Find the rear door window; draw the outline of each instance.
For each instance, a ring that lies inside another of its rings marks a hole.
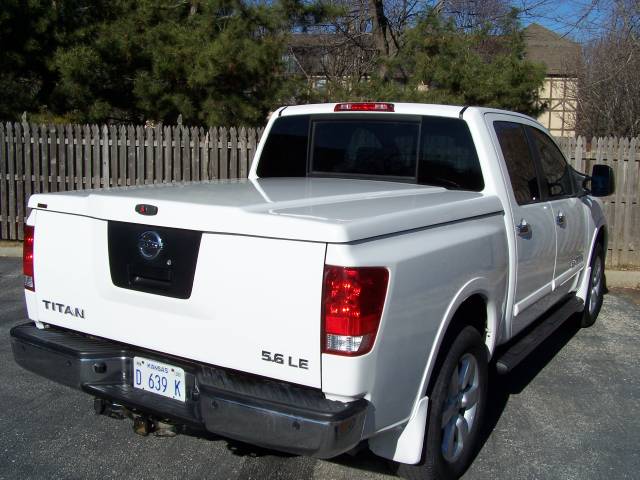
[[[574,179],[572,170],[567,163],[562,153],[553,141],[548,135],[539,129],[527,126],[527,130],[529,133],[533,143],[534,149],[538,156],[542,168],[543,178],[542,185],[546,195],[551,198],[571,196],[573,192]]]
[[[507,168],[516,201],[519,205],[535,202],[540,200],[540,195],[537,174],[523,125],[514,122],[496,121],[493,124]]]

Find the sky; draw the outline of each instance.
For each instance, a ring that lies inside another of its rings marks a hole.
[[[522,22],[524,26],[534,23],[538,23],[555,32],[572,40],[583,42],[598,36],[601,32],[608,11],[611,6],[611,0],[517,0],[513,2],[514,6],[523,10]]]

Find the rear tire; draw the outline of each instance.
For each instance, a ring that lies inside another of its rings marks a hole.
[[[604,263],[604,255],[602,245],[597,244],[594,250],[590,265],[591,269],[588,290],[584,309],[579,318],[580,326],[584,328],[592,326],[595,322],[602,306],[605,288]]]
[[[442,480],[457,479],[465,472],[476,453],[485,411],[488,384],[487,377],[487,351],[482,337],[475,328],[468,326],[462,329],[447,351],[430,394],[430,405],[422,456],[420,463],[416,465],[396,464],[396,473],[401,477],[412,480]]]

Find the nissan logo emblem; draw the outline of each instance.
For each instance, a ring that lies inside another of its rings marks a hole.
[[[147,260],[155,260],[161,252],[164,246],[164,242],[158,233],[154,231],[146,231],[139,236],[138,241],[138,251],[143,258]]]

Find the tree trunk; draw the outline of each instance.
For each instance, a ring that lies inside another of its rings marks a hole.
[[[372,33],[375,47],[378,53],[379,61],[378,73],[381,79],[385,80],[389,80],[389,71],[387,63],[390,57],[391,51],[389,39],[390,35],[388,18],[384,15],[384,5],[383,0],[369,0],[369,8],[372,21]]]

